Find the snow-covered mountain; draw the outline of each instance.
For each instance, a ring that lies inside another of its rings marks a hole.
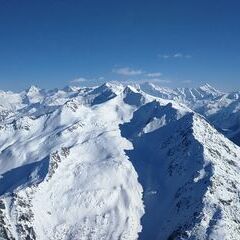
[[[159,85],[147,82],[142,84],[141,83],[140,87],[143,91],[151,95],[162,98],[166,99],[173,100],[186,104],[188,106],[196,108],[200,105],[204,104],[207,101],[214,99],[219,96],[223,95],[223,93],[208,84],[206,84],[197,88],[180,88],[172,89],[164,87],[159,86]]]
[[[178,88],[174,89],[164,88],[152,83],[145,83],[140,85],[140,88],[147,93],[154,96],[166,99],[173,100],[186,105],[193,110],[197,112],[206,117],[211,124],[226,136],[240,146],[240,92],[224,93],[216,89],[208,84],[206,84],[197,88]]]
[[[150,239],[171,240],[184,239],[216,239],[239,240],[240,208],[239,194],[240,190],[240,148],[212,126],[199,113],[203,114],[213,123],[217,125],[214,121],[225,108],[231,110],[233,114],[237,114],[237,103],[231,109],[230,101],[238,102],[238,95],[221,93],[208,85],[196,89],[183,89],[173,90],[145,84],[138,87],[124,86],[120,84],[107,83],[102,86],[90,88],[67,87],[63,89],[43,90],[33,86],[22,93],[0,92],[0,239],[51,239],[99,239],[114,240]],[[216,111],[211,112],[214,107]]]
[[[219,97],[208,102],[196,110],[208,118],[211,123],[220,131],[234,142],[239,145],[240,145],[240,92],[234,92],[226,94],[225,94]]]

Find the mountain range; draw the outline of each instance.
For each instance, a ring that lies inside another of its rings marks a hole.
[[[240,239],[240,110],[240,92],[224,93],[207,84],[196,88],[180,88],[172,89],[149,83],[126,85],[118,83],[107,83],[94,87],[67,87],[60,89],[46,90],[33,86],[26,90],[18,93],[0,91],[0,239],[38,240],[100,240],[132,240],[137,239],[150,240],[217,240],[221,239],[232,240]]]

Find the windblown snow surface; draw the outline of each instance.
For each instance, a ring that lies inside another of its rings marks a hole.
[[[133,87],[109,82],[101,86],[90,88],[67,87],[63,89],[43,90],[33,86],[22,93],[0,92],[0,239],[53,240],[126,240],[143,239],[178,240],[182,239],[207,240],[240,240],[240,162],[240,148],[230,140],[238,130],[237,122],[239,114],[238,105],[238,93],[226,94],[206,85],[196,89],[178,89],[172,90],[149,84]],[[225,124],[231,133],[225,134],[224,129],[219,126],[222,122],[217,120],[220,116],[225,117]],[[226,118],[226,110],[231,118]],[[236,123],[232,130],[232,120]]]

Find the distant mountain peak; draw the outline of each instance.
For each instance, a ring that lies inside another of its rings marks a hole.
[[[31,85],[27,90],[28,93],[38,93],[41,89],[35,85]]]
[[[66,85],[68,86],[65,86],[62,90],[66,92],[75,92],[79,90],[80,88],[81,87]]]
[[[207,83],[204,84],[197,88],[199,89],[206,92],[214,94],[220,94],[221,92],[222,91],[218,90],[209,84]]]

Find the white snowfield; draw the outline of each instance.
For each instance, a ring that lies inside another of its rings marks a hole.
[[[133,240],[137,239],[166,240],[194,239],[201,240],[240,240],[240,148],[226,137],[233,137],[220,133],[195,111],[205,115],[215,125],[222,123],[213,120],[215,115],[219,117],[228,107],[231,121],[239,116],[238,105],[238,93],[224,94],[208,85],[195,89],[168,89],[148,84],[133,87],[114,83],[107,83],[99,87],[87,88],[70,87],[46,91],[33,86],[22,93],[0,92],[0,239],[33,240]],[[232,124],[225,123],[227,128]]]

